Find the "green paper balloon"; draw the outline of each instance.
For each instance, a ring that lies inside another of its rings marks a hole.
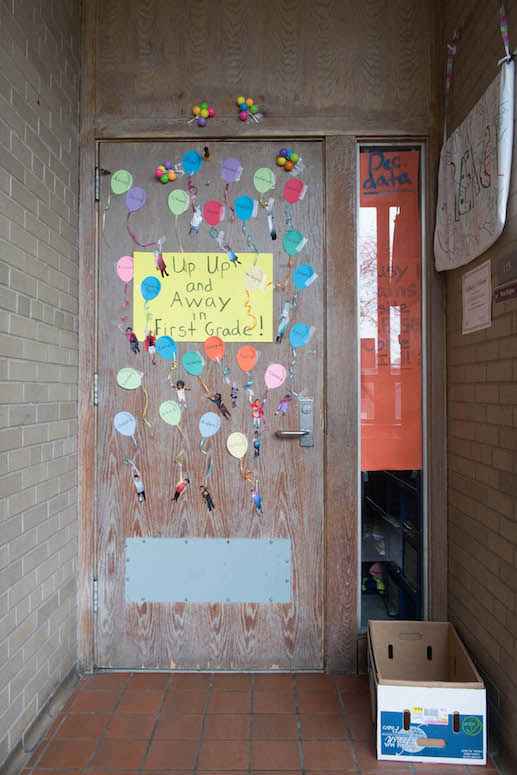
[[[117,374],[117,384],[122,388],[128,390],[133,390],[139,388],[142,383],[142,373],[131,367],[126,367],[119,370]]]
[[[271,169],[265,167],[257,169],[254,175],[254,186],[259,193],[266,193],[273,189],[274,189],[276,181],[275,175]]]
[[[168,201],[168,207],[173,215],[178,216],[184,213],[188,209],[190,202],[190,197],[186,191],[179,189],[175,189],[169,194]]]
[[[172,400],[168,400],[161,403],[159,409],[160,417],[168,424],[172,426],[177,426],[181,419],[181,410],[177,402]]]
[[[111,190],[116,195],[121,195],[129,191],[133,184],[133,176],[127,170],[121,169],[113,173],[111,177]]]

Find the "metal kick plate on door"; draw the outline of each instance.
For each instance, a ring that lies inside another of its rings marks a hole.
[[[314,447],[314,441],[313,433],[314,423],[314,398],[299,397],[298,401],[299,405],[299,427],[301,431],[308,431],[308,433],[300,438],[300,447]]]

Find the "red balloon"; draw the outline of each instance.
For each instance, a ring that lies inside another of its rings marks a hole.
[[[203,215],[204,219],[208,225],[215,227],[223,220],[225,211],[224,205],[220,202],[216,200],[208,200],[203,206]]]
[[[216,336],[210,336],[204,343],[204,347],[205,353],[208,359],[214,361],[219,361],[223,358],[225,350],[225,345],[223,340]]]

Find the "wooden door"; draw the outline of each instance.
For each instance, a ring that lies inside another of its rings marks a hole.
[[[296,177],[274,165],[282,142],[207,142],[209,156],[197,173],[163,184],[153,177],[157,164],[170,160],[175,165],[189,150],[204,155],[202,131],[197,142],[125,142],[100,144],[100,167],[113,173],[124,169],[132,174],[132,186],[146,190],[145,204],[128,217],[128,209],[139,197],[110,192],[110,176],[102,176],[99,209],[98,379],[96,574],[99,582],[95,640],[96,664],[101,667],[230,670],[299,670],[323,668],[324,584],[324,317],[325,261],[324,257],[322,148],[319,142],[291,142],[301,159]],[[207,315],[197,315],[195,335],[182,328],[187,311],[176,303],[171,320],[156,322],[152,300],[145,305],[147,328],[159,336],[172,334],[177,346],[175,361],[146,352],[140,331],[139,353],[133,352],[125,330],[133,324],[134,294],[141,294],[137,263],[143,258],[134,256],[135,279],[125,285],[116,272],[120,257],[147,252],[148,274],[160,280],[161,293],[173,300],[185,254],[199,254],[237,274],[264,261],[256,252],[273,255],[272,277],[260,277],[242,297],[240,342],[226,341],[223,361],[206,358],[203,341],[188,340],[218,333],[226,340],[235,334],[222,327],[206,329]],[[313,447],[275,436],[275,431],[300,429],[300,396],[314,399]],[[259,552],[268,552],[268,541],[289,570],[287,599],[275,590],[267,600],[262,599],[278,570]],[[237,565],[244,560],[238,546],[250,553],[249,571],[232,567],[233,578],[225,581],[228,568],[217,565],[226,548],[213,539],[224,539]],[[164,422],[159,412],[164,401],[186,399],[178,429]],[[195,207],[211,200],[226,204],[223,221],[216,223],[223,210],[204,213],[215,225],[191,223]],[[221,417],[221,429],[201,445],[199,417],[210,410]],[[239,369],[236,359],[238,350],[250,342],[260,355],[251,375]],[[269,364],[282,364],[289,373],[283,386],[266,391],[264,376]],[[248,452],[241,462],[227,452],[227,437],[241,431],[249,441]],[[315,328],[309,343],[292,350],[289,333],[296,322]],[[132,414],[138,424],[133,439],[114,429],[114,416],[123,411]],[[267,167],[276,175],[275,189],[258,194],[254,184],[254,172]],[[187,351],[201,352],[206,364],[199,378],[185,371],[182,358]],[[132,390],[118,386],[118,371],[130,367],[142,373],[142,386]],[[174,217],[167,204],[173,189],[190,193],[189,209]],[[240,220],[248,215],[235,202],[242,194],[261,201],[256,219]],[[153,245],[141,248],[162,238],[168,278],[153,264]],[[294,298],[287,331],[279,344],[274,340],[285,303]],[[308,242],[289,258],[284,237],[289,232],[300,232]],[[268,336],[269,313],[255,315],[266,287],[272,292],[272,335]],[[252,378],[254,397],[264,401],[264,417],[253,419],[246,383]],[[291,204],[283,198],[285,183],[294,177],[306,182],[306,194],[293,188]],[[223,162],[237,158],[243,168],[239,181],[231,171],[222,176]],[[193,601],[176,579],[183,571],[196,590]],[[227,420],[210,399],[217,391],[232,415]],[[302,270],[293,286],[294,270],[301,264],[311,265],[317,278]],[[219,585],[234,584],[229,597],[217,600]],[[145,591],[135,600],[128,591],[136,579]],[[206,484],[216,508],[211,512],[200,488]],[[286,414],[276,413],[280,400],[290,393]],[[179,480],[190,479],[177,501],[173,500]],[[197,566],[181,571],[194,548]],[[258,512],[252,497],[258,486],[263,510]],[[174,385],[182,379],[189,390],[182,397]],[[145,501],[137,493],[138,478],[144,483]],[[265,205],[273,197],[273,225]],[[229,260],[229,249],[242,258],[241,264]],[[256,424],[261,448],[255,457]],[[119,191],[125,188],[123,175],[118,177]],[[232,407],[232,385],[239,389]],[[259,589],[244,599],[253,583]],[[273,241],[270,226],[276,227],[277,239]],[[210,599],[210,577],[215,599]]]

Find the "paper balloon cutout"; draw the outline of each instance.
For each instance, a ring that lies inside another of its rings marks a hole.
[[[297,290],[301,290],[308,287],[316,280],[318,276],[311,265],[307,264],[301,264],[293,271],[293,279],[294,285]]]
[[[122,435],[133,438],[136,430],[136,418],[130,413],[125,411],[121,411],[114,416],[113,423],[115,429]]]
[[[177,426],[181,419],[181,409],[177,402],[170,400],[166,400],[160,404],[159,411],[160,417],[168,424],[172,426]]]
[[[142,297],[145,301],[149,301],[157,297],[160,292],[161,288],[161,284],[158,278],[152,276],[148,276],[142,281],[140,289]]]
[[[242,174],[243,168],[239,160],[234,158],[224,159],[221,166],[221,174],[224,181],[228,184],[234,183],[239,181]]]
[[[276,178],[272,170],[264,167],[256,170],[253,180],[255,188],[259,193],[263,194],[268,192],[275,188]]]
[[[126,367],[119,370],[117,374],[117,384],[122,388],[128,390],[133,390],[138,388],[141,386],[143,373],[131,367]]]
[[[205,361],[200,353],[196,351],[188,351],[183,354],[182,361],[183,367],[187,373],[193,376],[200,376],[202,373],[205,365]]]
[[[301,232],[294,230],[290,230],[285,233],[283,240],[283,247],[287,254],[291,256],[298,254],[306,244],[307,240]]]
[[[193,150],[189,150],[182,155],[181,161],[183,169],[186,175],[191,175],[195,174],[201,170],[203,163],[203,158],[197,151]]]
[[[259,266],[250,266],[245,272],[245,287],[249,290],[265,290],[268,281],[265,273]]]
[[[177,348],[176,342],[169,336],[160,336],[156,341],[155,345],[156,351],[163,359],[168,360],[173,360],[176,358]]]
[[[116,268],[117,275],[122,282],[128,283],[132,280],[133,276],[133,257],[127,255],[123,256],[117,261]]]
[[[305,195],[307,187],[303,180],[296,178],[289,178],[284,185],[283,194],[284,200],[291,204],[299,202]]]
[[[224,355],[225,349],[225,345],[223,340],[219,337],[215,336],[210,336],[204,343],[204,347],[205,353],[208,359],[212,361],[220,362]]]
[[[242,221],[246,221],[257,216],[258,206],[257,201],[246,195],[242,195],[235,199],[234,204],[235,215]]]
[[[251,372],[257,363],[258,355],[256,348],[251,345],[245,345],[240,347],[236,354],[236,362],[243,372]]]
[[[207,224],[214,227],[218,225],[224,218],[225,214],[225,208],[223,204],[216,200],[208,200],[203,206],[202,213],[203,211],[203,217]]]
[[[199,424],[199,432],[203,438],[208,438],[216,434],[219,430],[221,426],[221,417],[213,412],[207,412],[200,417]]]
[[[240,459],[244,457],[248,449],[248,441],[246,436],[240,432],[232,432],[227,439],[227,448],[230,454],[235,458]]]
[[[178,216],[184,213],[189,208],[190,200],[188,193],[180,189],[175,189],[169,194],[168,201],[168,205],[169,209],[173,215]]]
[[[298,322],[291,329],[289,335],[290,344],[295,349],[306,345],[310,340],[315,330],[313,326],[308,326],[307,324]]]
[[[139,187],[133,187],[127,192],[126,197],[126,206],[130,213],[135,212],[142,208],[145,204],[147,196],[145,190]]]
[[[287,376],[287,369],[281,364],[275,363],[269,365],[266,370],[264,378],[267,389],[274,389],[280,387],[284,383]]]
[[[111,190],[116,195],[120,195],[125,193],[133,186],[133,176],[126,170],[122,169],[115,172],[111,175]]]

